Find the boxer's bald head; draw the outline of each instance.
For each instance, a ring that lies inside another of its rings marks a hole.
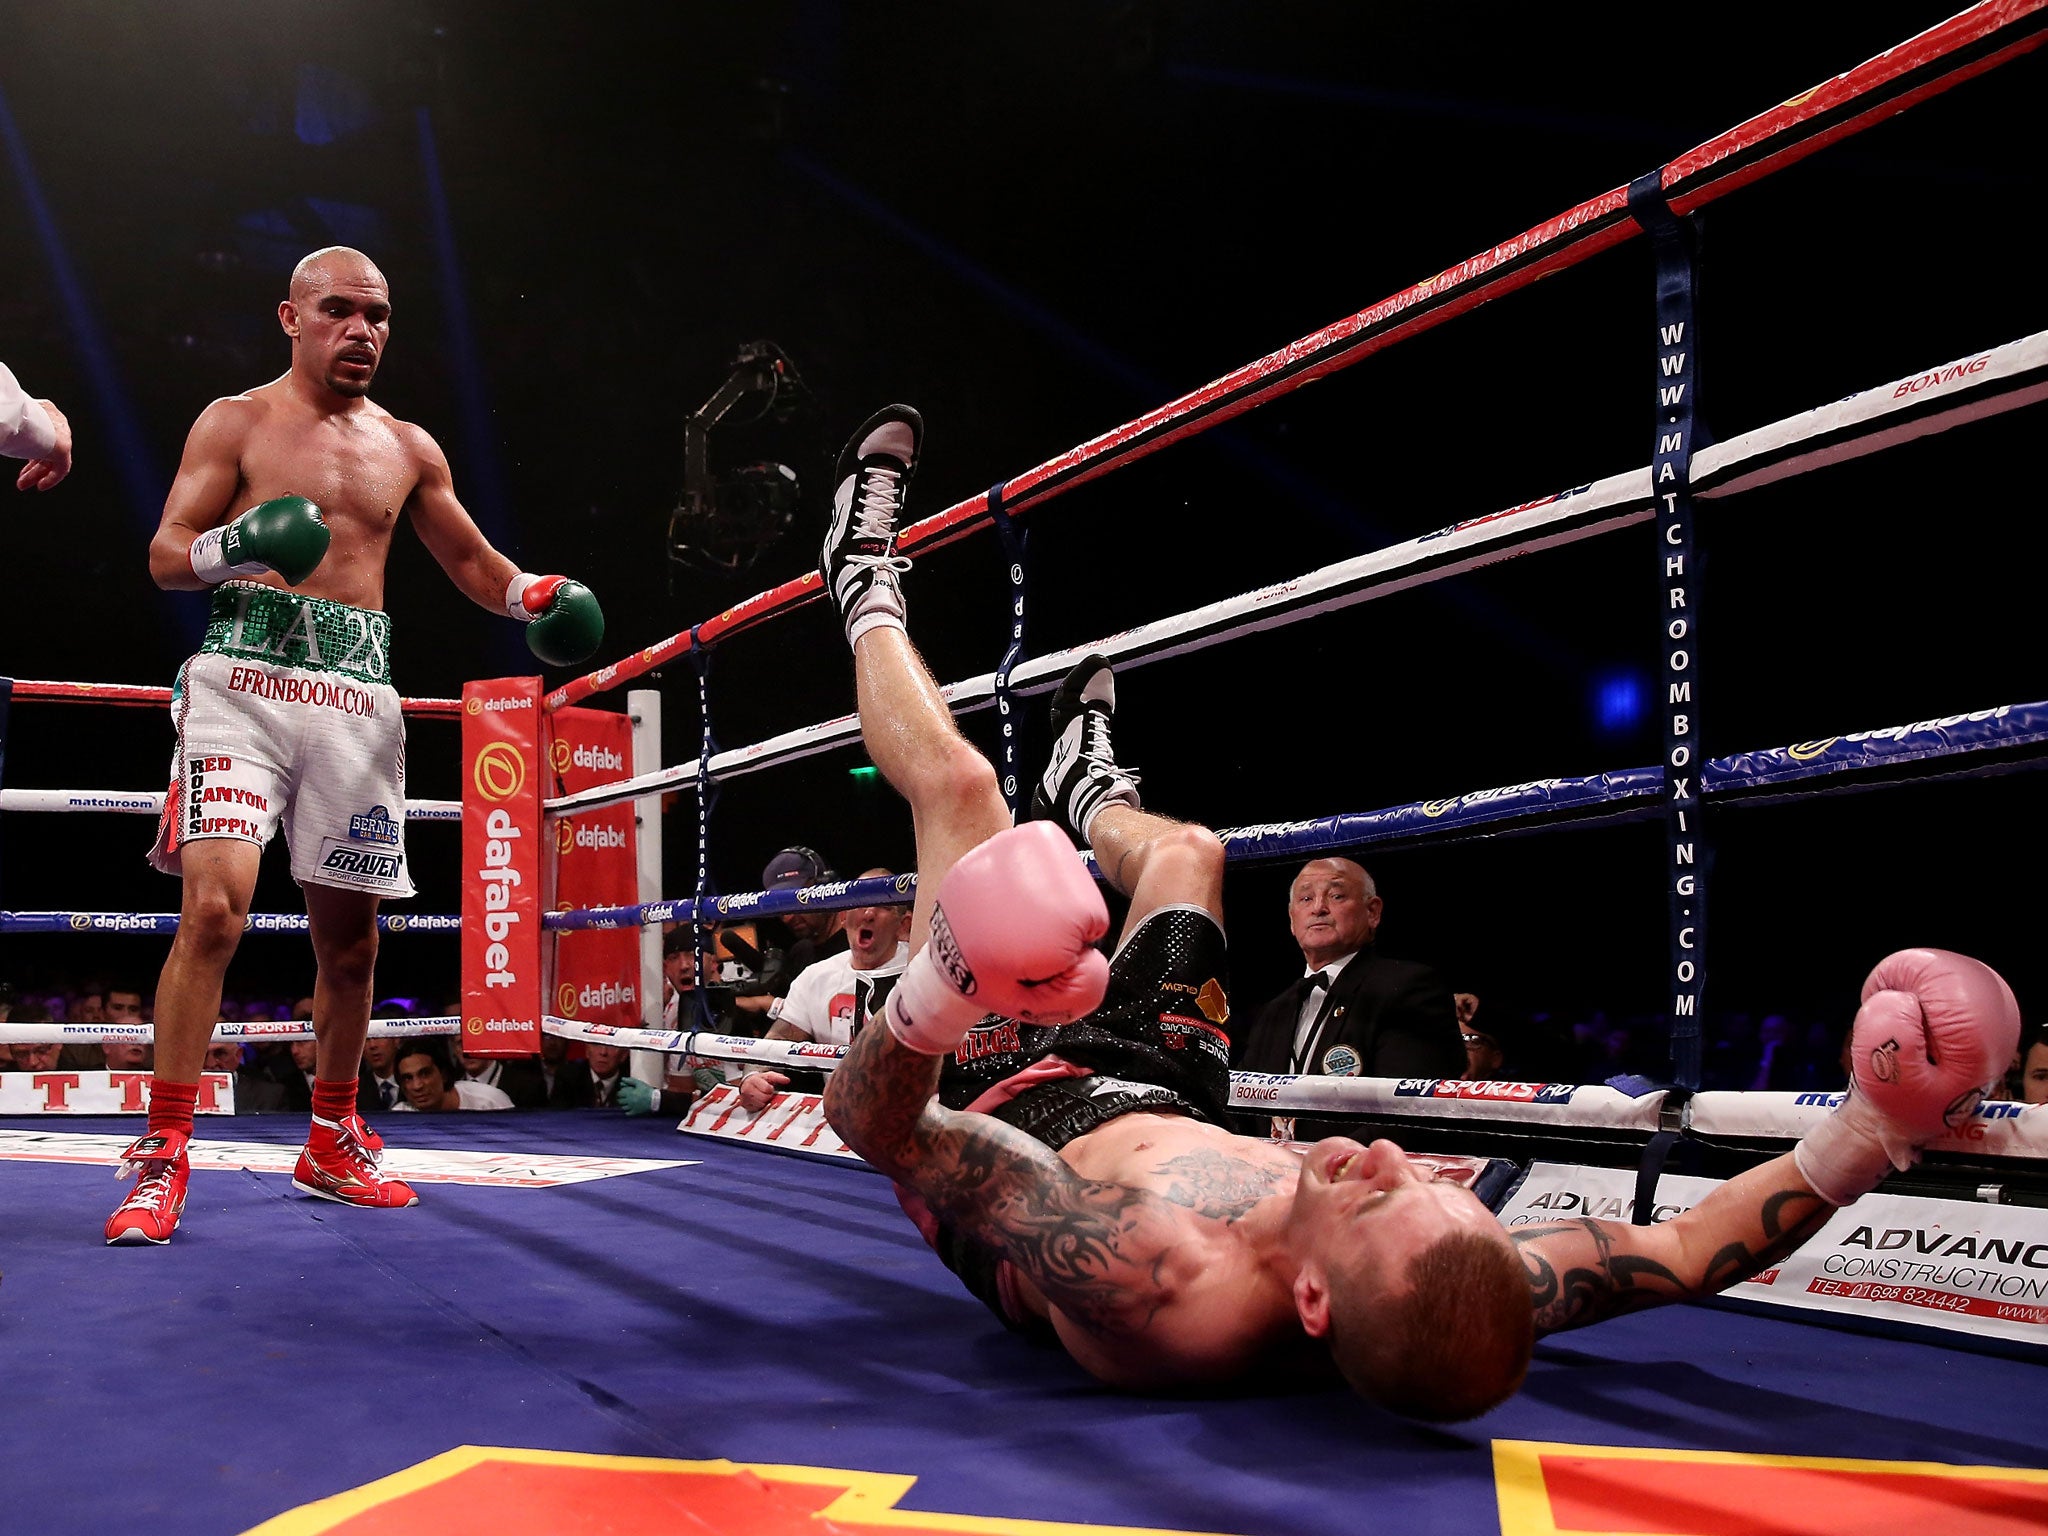
[[[292,273],[287,298],[279,305],[279,323],[293,341],[293,373],[301,384],[315,391],[351,399],[368,393],[388,339],[391,305],[386,277],[364,253],[349,247],[335,246],[314,251],[301,260]]]
[[[1528,1277],[1506,1234],[1464,1230],[1441,1235],[1402,1265],[1389,1265],[1386,1256],[1362,1249],[1332,1274],[1327,1341],[1340,1372],[1357,1393],[1399,1414],[1431,1422],[1457,1422],[1482,1414],[1514,1394],[1525,1377],[1535,1336]]]
[[[1527,1367],[1533,1336],[1533,1308],[1523,1263],[1506,1231],[1470,1189],[1433,1174],[1391,1141],[1330,1137],[1307,1149],[1287,1219],[1288,1245],[1299,1261],[1292,1292],[1304,1332],[1327,1343],[1334,1363],[1357,1392],[1397,1412],[1432,1421],[1453,1421],[1481,1413],[1516,1389]]]
[[[381,271],[365,253],[347,246],[330,246],[311,252],[302,258],[292,272],[288,287],[288,300],[296,304],[304,304],[340,283],[371,284],[388,294],[388,284]]]

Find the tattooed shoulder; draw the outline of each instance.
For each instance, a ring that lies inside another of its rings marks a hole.
[[[1213,1219],[1235,1222],[1261,1201],[1291,1182],[1281,1169],[1205,1147],[1179,1154],[1155,1166],[1153,1190],[1162,1198]]]

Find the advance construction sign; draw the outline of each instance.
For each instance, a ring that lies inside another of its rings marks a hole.
[[[1782,1263],[1725,1294],[1772,1305],[1889,1320],[2038,1345],[2048,1345],[2048,1210],[1876,1193],[1838,1211],[1825,1227]],[[1631,1220],[1635,1177],[1631,1170],[1537,1163],[1498,1214],[1508,1227],[1587,1216],[1624,1222]],[[1721,1181],[1668,1174],[1660,1178],[1654,1221],[1667,1220],[1703,1200]]]

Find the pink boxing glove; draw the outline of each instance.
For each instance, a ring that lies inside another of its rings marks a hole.
[[[1108,981],[1108,962],[1093,945],[1109,930],[1106,904],[1065,837],[1052,822],[1038,821],[1001,831],[960,858],[940,885],[926,945],[914,956],[884,1008],[891,1032],[908,1048],[929,1055],[946,1055],[984,1017],[991,1014],[1033,1024],[1063,1024],[1094,1010],[1102,1000]]]
[[[2002,977],[1979,961],[1940,949],[1910,949],[1886,957],[1867,977],[1851,1035],[1851,1091],[1840,1107],[1795,1148],[1795,1160],[1808,1183],[1832,1204],[1846,1205],[1876,1186],[1893,1167],[1903,1171],[1917,1162],[1920,1147],[1964,1125],[2007,1066],[2016,1050],[2020,1023],[2017,1001]]]

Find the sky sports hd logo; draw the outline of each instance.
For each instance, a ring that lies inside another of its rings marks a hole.
[[[1575,1091],[1574,1085],[1565,1084],[1532,1084],[1485,1080],[1402,1079],[1395,1088],[1396,1097],[1456,1098],[1464,1100],[1548,1104],[1570,1103]]]

